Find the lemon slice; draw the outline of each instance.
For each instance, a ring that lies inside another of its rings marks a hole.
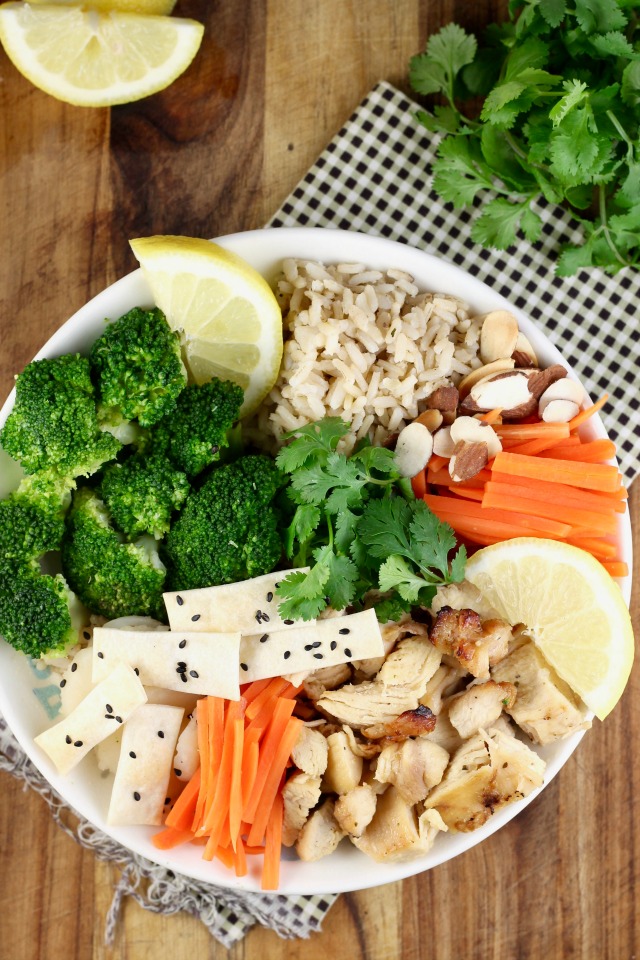
[[[176,0],[85,0],[82,6],[104,12],[119,11],[141,14],[163,16],[171,14],[176,4]],[[79,0],[55,0],[56,5],[77,6]],[[51,0],[28,0],[30,4],[41,5],[45,3],[51,3]]]
[[[0,5],[0,40],[17,69],[36,86],[58,99],[77,105],[97,107],[131,102],[166,88],[189,66],[199,47],[204,27],[195,21],[170,17],[141,15],[119,12],[103,13],[80,6],[46,4],[33,6],[27,3],[11,2]]]
[[[273,386],[278,376],[283,348],[281,311],[274,294],[265,279],[240,257],[207,240],[175,236],[157,236],[131,240],[131,246],[149,284],[155,303],[165,314],[170,325],[182,335],[184,360],[191,379],[198,384],[215,377],[234,381],[246,391],[241,413],[243,417],[254,411]]]
[[[478,587],[497,612],[512,624],[523,623],[546,660],[601,720],[613,709],[622,694],[631,670],[634,653],[634,640],[630,616],[618,586],[597,560],[578,548],[554,541],[534,538],[518,538],[484,548],[471,557],[466,565],[466,578]]]

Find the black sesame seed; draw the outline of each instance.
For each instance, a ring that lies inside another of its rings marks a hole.
[[[281,584],[281,582],[276,582],[275,585],[276,588],[279,588]]]
[[[72,740],[70,736],[68,734],[65,738],[65,742],[68,744],[72,744]]]
[[[113,715],[109,713],[104,715],[104,718],[107,719],[112,720],[110,719],[115,719]]]
[[[107,713],[112,714],[113,712],[113,708],[108,702],[105,706]]]
[[[243,662],[241,662],[240,665],[241,669],[246,672],[249,668],[247,664]]]
[[[159,738],[163,739],[164,737],[165,736],[163,731],[161,730],[157,731],[157,733]]]
[[[268,614],[263,612],[262,615],[262,621],[265,622],[269,622],[270,620],[270,618]]]
[[[338,632],[342,635],[346,635],[350,633],[350,629],[348,628],[341,628]]]
[[[261,643],[265,643],[269,639],[269,635],[267,634],[263,634],[260,638],[259,642]]]
[[[311,648],[313,649],[317,648],[321,646],[321,641],[317,641],[311,644]]]
[[[180,649],[184,649],[185,648],[187,643],[186,639],[184,639],[180,641],[178,645]]]
[[[284,652],[284,659],[288,659],[292,653],[288,650]]]
[[[97,657],[100,659],[104,659],[104,655],[103,653],[99,651],[97,654]]]
[[[115,718],[116,722],[122,724],[123,722],[122,717],[116,715]]]
[[[83,745],[83,741],[79,740],[75,741],[74,742],[74,747],[82,747]]]
[[[192,669],[189,673],[191,677],[196,679],[199,678],[199,675],[197,671],[193,670]]]
[[[170,797],[166,797],[165,800],[165,805],[166,805],[170,804],[171,800],[171,798]]]
[[[255,616],[256,621],[261,624],[263,615],[261,610],[257,610]]]
[[[71,673],[76,672],[78,664],[75,662],[71,664]]]
[[[137,676],[139,676],[139,669],[136,667],[134,667],[134,671]]]
[[[294,621],[290,619],[286,619],[282,622],[286,625],[292,625]]]
[[[182,606],[184,602],[183,598],[179,595],[176,596],[176,601],[179,606]]]
[[[201,615],[200,614],[196,614],[191,617],[192,622],[196,622],[200,619]]]
[[[336,649],[337,645],[337,642],[335,641],[331,641],[330,646],[330,648],[332,651]]]
[[[67,680],[63,678],[60,682],[59,686],[61,687],[59,688],[64,688],[66,685]]]
[[[267,602],[271,602],[273,599],[273,592],[269,591],[266,596],[266,600]]]
[[[324,657],[324,655],[320,653],[317,653],[312,656],[317,659],[323,659]]]
[[[141,798],[140,793],[136,791],[133,793],[133,797],[135,801],[139,801]]]
[[[178,768],[174,768],[174,774],[176,777],[180,777],[182,775],[182,771],[179,769]]]
[[[88,630],[84,630],[83,633],[83,637],[86,641],[87,640],[91,639],[91,634]]]
[[[186,674],[187,673],[180,673],[181,680],[186,683],[188,682],[188,678]]]
[[[306,651],[308,651],[312,650],[314,645],[312,644],[306,644],[304,647],[305,652]]]
[[[138,758],[137,757],[136,753],[134,751],[130,751],[129,754],[130,757],[134,759]]]
[[[344,649],[344,653],[347,657],[351,658],[352,657],[352,653],[350,649],[345,647]]]

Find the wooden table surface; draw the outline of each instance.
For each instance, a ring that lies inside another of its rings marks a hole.
[[[467,0],[179,0],[177,11],[207,24],[203,46],[188,72],[168,90],[152,98],[110,111],[76,108],[58,102],[33,88],[0,53],[0,234],[2,238],[0,392],[4,400],[15,374],[61,323],[94,294],[136,266],[127,244],[130,237],[164,232],[209,237],[263,225],[372,85],[383,78],[405,89],[408,57],[422,49],[428,34],[454,18],[473,31],[506,12],[506,1]],[[327,917],[322,934],[305,941],[282,941],[273,932],[257,928],[229,952],[232,960],[335,957],[374,960],[627,960],[640,955],[640,829],[638,825],[640,711],[633,706],[640,696],[640,671],[636,669],[624,698],[604,725],[597,723],[551,786],[503,830],[455,861],[404,882],[341,897]],[[118,872],[69,839],[53,823],[44,801],[5,774],[0,776],[0,960],[149,960],[160,950],[175,960],[221,958],[227,953],[195,918],[153,915],[127,902],[114,947],[103,946],[104,922]],[[637,536],[640,483],[631,496]],[[638,589],[633,607],[637,625]]]

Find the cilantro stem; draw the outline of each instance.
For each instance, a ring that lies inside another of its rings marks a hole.
[[[601,222],[601,229],[614,256],[621,265],[628,266],[629,262],[622,257],[617,248],[611,236],[607,221],[606,193],[605,184],[599,184],[599,211]]]
[[[627,157],[628,161],[633,161],[634,157],[634,144],[626,132],[613,112],[607,109],[606,114],[618,133],[622,141],[627,144]]]

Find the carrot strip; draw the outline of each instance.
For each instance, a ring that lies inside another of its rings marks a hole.
[[[275,677],[270,680],[268,685],[262,691],[246,708],[246,716],[249,720],[253,720],[268,701],[276,699],[283,691],[287,689],[288,681],[282,677]]]
[[[505,497],[502,493],[486,491],[482,503],[483,508],[513,512],[530,515],[569,524],[577,528],[589,527],[603,534],[611,534],[616,532],[616,518],[612,515],[591,512],[564,504],[559,505],[551,502],[513,495]]]
[[[524,455],[501,452],[495,457],[495,468],[498,472],[563,483],[575,486],[606,491],[615,491],[619,485],[619,473],[616,466],[605,464],[587,464],[548,458],[538,458]]]
[[[179,829],[190,829],[192,825],[195,808],[199,793],[201,780],[201,767],[199,767],[188,782],[170,810],[165,819],[165,825],[171,827]]]
[[[259,741],[263,731],[256,729],[251,730],[245,730],[244,741],[244,751],[242,761],[242,772],[241,776],[242,788],[242,810],[244,811],[249,797],[251,793],[257,772],[259,759]]]
[[[242,766],[244,746],[244,719],[241,714],[233,721],[233,746],[231,780],[229,795],[229,825],[232,845],[236,850],[236,842],[238,838],[243,809],[242,792]]]
[[[200,827],[206,821],[215,791],[220,767],[224,740],[225,716],[225,699],[211,696],[206,698],[207,702],[208,728],[207,750],[208,760],[210,767],[206,789],[204,807],[202,811]]]
[[[241,696],[246,702],[248,704],[252,703],[256,698],[271,682],[271,678],[267,678],[265,679],[257,680],[243,686],[241,686]]]
[[[247,875],[246,851],[242,837],[236,837],[234,842],[233,835],[232,833],[232,843],[234,843],[234,849],[235,853],[234,861],[235,873],[238,878]]]
[[[269,773],[273,770],[275,757],[279,752],[279,747],[281,743],[293,710],[294,704],[293,700],[278,698],[273,713],[267,732],[262,744],[260,759],[253,788],[244,809],[243,818],[247,823],[253,823]],[[262,841],[262,836],[249,840],[250,844]],[[285,762],[290,754],[290,750],[286,753]],[[295,721],[296,725],[301,725],[302,721]],[[280,773],[284,768],[284,763]]]
[[[417,475],[412,478],[411,482],[414,495],[416,499],[420,499],[427,492],[426,475],[424,468]]]
[[[580,532],[576,531],[566,540],[570,544],[576,546],[588,552],[597,559],[602,560],[615,560],[618,551],[615,545],[605,540],[598,537],[586,536],[582,536]]]
[[[152,843],[157,849],[164,850],[168,850],[184,843],[192,840],[194,835],[192,831],[188,829],[179,829],[169,826],[165,828],[151,837]]]
[[[233,765],[235,721],[243,708],[242,701],[230,701],[227,709],[222,744],[220,763],[214,791],[207,798],[207,808],[204,825],[200,829],[200,834],[208,834],[209,838],[203,855],[204,859],[212,859],[218,846],[220,845],[225,819],[228,819],[229,803]]]
[[[209,757],[208,716],[208,698],[204,697],[197,701],[196,706],[197,740],[201,774],[200,788],[193,816],[192,828],[195,832],[201,825],[212,767]]]
[[[428,463],[428,469],[432,472],[436,472],[444,468],[448,468],[449,459],[436,454],[432,454]]]
[[[576,430],[587,420],[601,409],[608,400],[608,394],[604,394],[597,402],[590,407],[581,411],[569,422],[569,426],[572,432]]]
[[[496,408],[479,416],[478,419],[483,422],[492,425],[501,424],[501,418],[502,408]]]
[[[614,494],[602,493],[598,491],[583,490],[578,487],[547,481],[533,480],[529,478],[495,472],[490,483],[499,483],[510,488],[509,495],[527,496],[536,498],[540,496],[558,502],[564,502],[570,500],[574,503],[579,503],[589,509],[600,511],[611,511],[624,513],[626,509],[626,504]]]
[[[281,793],[277,792],[267,821],[261,886],[262,890],[278,890],[279,876],[281,856],[282,825],[283,819],[283,803]]]
[[[235,862],[235,857],[234,852],[230,846],[226,847],[220,845],[216,850],[214,854],[215,857],[220,860],[227,869],[233,869]],[[213,859],[212,857],[208,859]]]
[[[565,423],[548,423],[541,421],[529,424],[506,424],[494,426],[494,430],[501,439],[523,441],[542,438],[551,439],[562,439],[570,436],[570,426]]]
[[[474,531],[502,540],[522,536],[543,536],[558,539],[568,536],[572,530],[569,524],[500,509],[487,509],[477,502],[426,495],[425,502],[439,518],[447,522],[458,532],[469,534],[472,540]]]
[[[451,484],[448,488],[451,492],[458,496],[473,500],[481,501],[484,494],[482,489],[471,488],[453,484]]]
[[[575,460],[577,461],[595,463],[607,461],[616,458],[616,447],[613,441],[606,439],[599,439],[593,441],[576,444],[559,444],[548,453],[543,452],[544,456],[554,455],[561,459]]]
[[[616,577],[620,578],[627,577],[629,573],[628,565],[624,562],[620,561],[613,562],[605,561],[602,564],[612,577]]]
[[[542,438],[533,439],[522,442],[512,443],[503,443],[503,447],[509,452],[530,455],[537,455],[543,451],[556,449],[559,444],[568,444],[571,440],[573,445],[580,445],[580,439],[576,436],[570,436],[561,440],[556,439]]]
[[[260,843],[265,834],[270,813],[279,790],[282,778],[290,755],[303,723],[295,718],[290,718],[281,737],[265,779],[263,788],[261,792],[257,809],[254,813],[251,830],[247,838],[248,843],[253,844]]]

